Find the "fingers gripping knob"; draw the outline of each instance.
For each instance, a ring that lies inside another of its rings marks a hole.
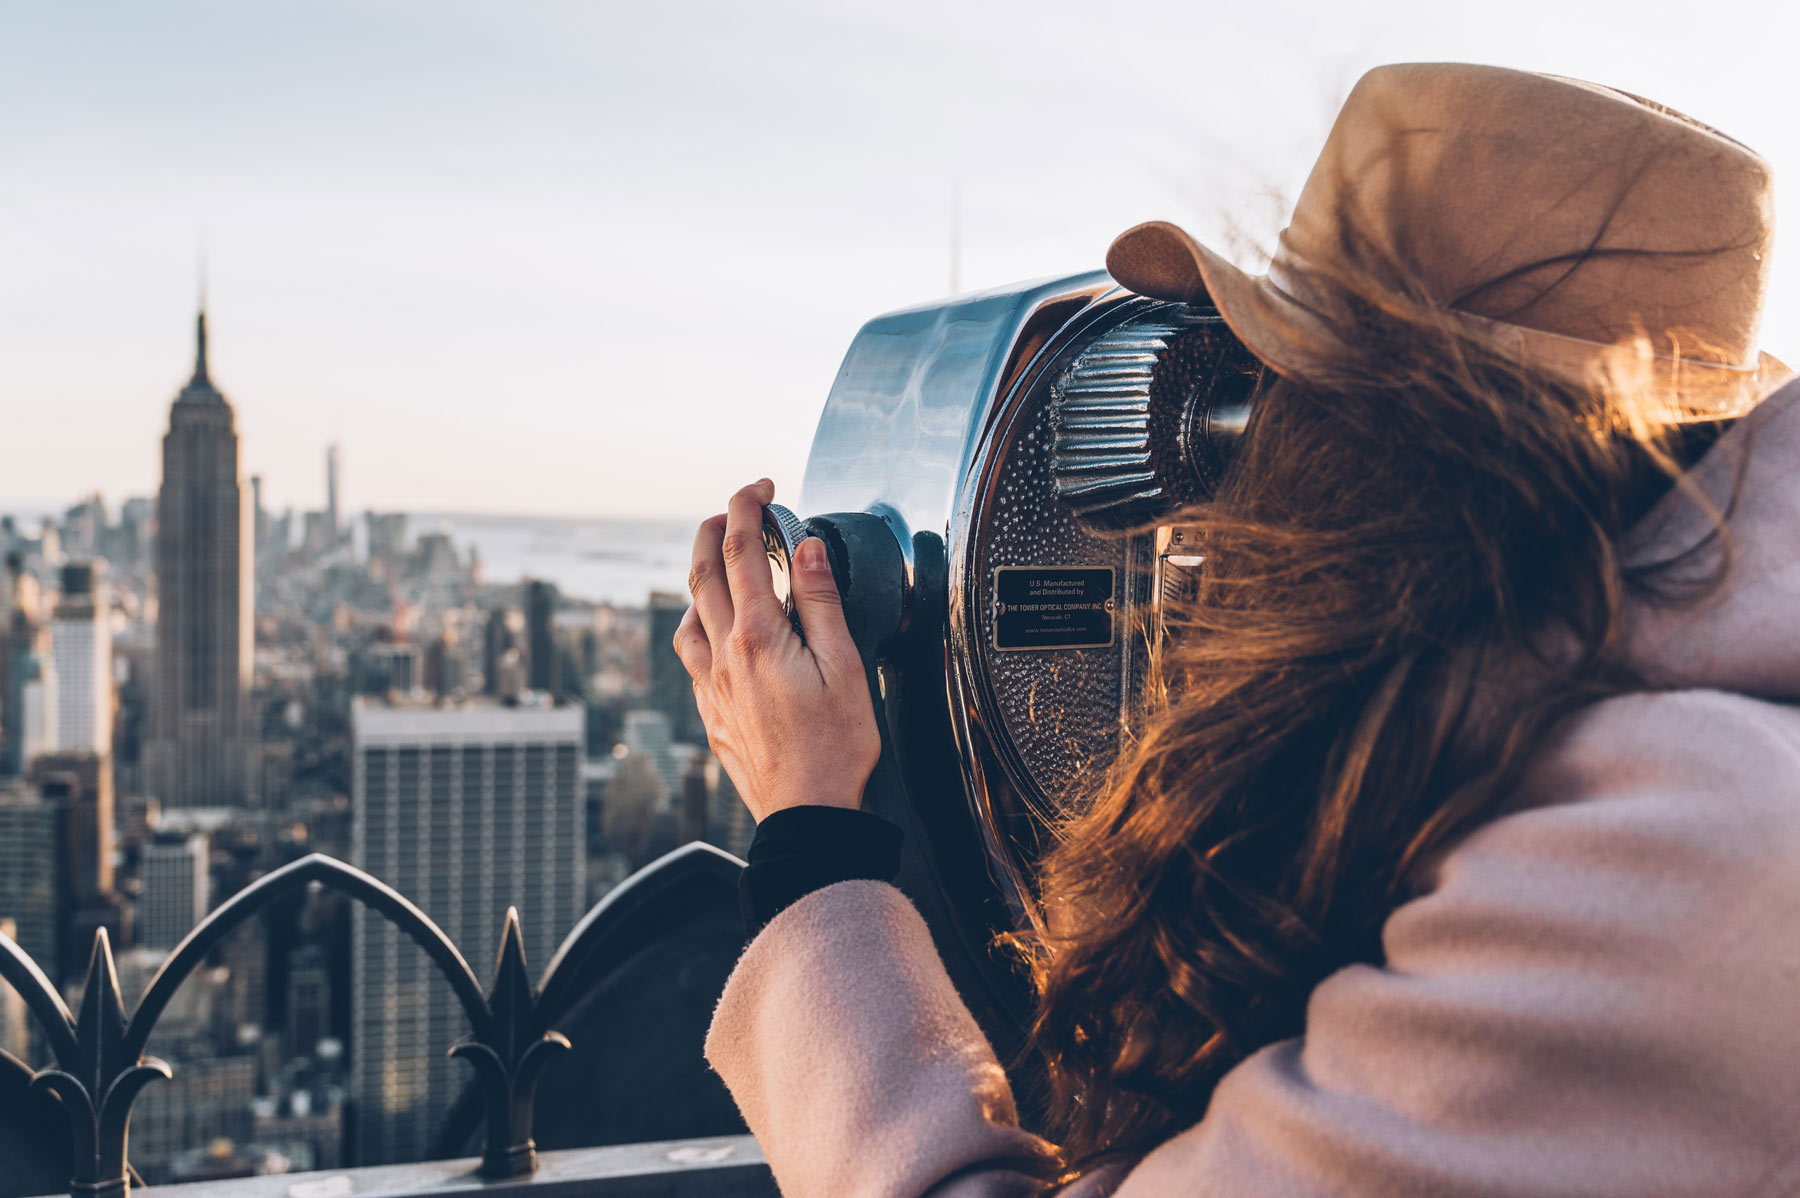
[[[772,554],[776,545],[791,560],[792,553],[808,535],[805,524],[798,516],[785,506],[772,503],[764,506],[763,531],[766,545],[770,545]]]
[[[762,530],[765,552],[769,561],[776,597],[780,601],[794,631],[805,638],[794,597],[793,578],[796,550],[809,534],[805,523],[789,509],[779,504],[769,504],[764,507]]]
[[[785,507],[771,503],[764,509],[763,536],[777,598],[782,603],[796,632],[805,639],[795,601],[796,552],[809,536],[820,539],[843,610],[844,625],[861,654],[872,655],[905,629],[914,588],[911,559],[912,539],[883,516],[866,512],[829,513],[802,521]],[[802,581],[800,591],[814,597],[818,593]]]

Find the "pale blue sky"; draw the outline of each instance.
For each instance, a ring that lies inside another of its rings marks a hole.
[[[320,504],[326,441],[343,442],[349,506],[703,516],[738,484],[766,472],[793,495],[819,408],[854,330],[869,316],[946,290],[951,180],[963,180],[963,285],[974,288],[1098,265],[1111,235],[1143,218],[1174,218],[1254,262],[1254,245],[1272,237],[1350,82],[1371,64],[1424,58],[1481,61],[1586,77],[1663,100],[1751,144],[1776,164],[1781,224],[1800,230],[1800,133],[1793,82],[1800,6],[1785,4],[1335,2],[846,4],[792,0],[639,4],[418,1],[0,3],[0,504],[66,500],[98,487],[114,500],[154,488],[167,405],[190,370],[196,243],[204,236],[210,264],[214,375],[237,406],[247,469],[264,473],[272,503]],[[1800,245],[1779,240],[1766,348],[1800,361]]]

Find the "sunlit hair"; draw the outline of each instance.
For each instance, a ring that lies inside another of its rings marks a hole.
[[[1339,284],[1359,296],[1355,352],[1304,385],[1270,375],[1229,475],[1213,501],[1181,518],[1206,563],[1197,601],[1175,614],[1148,712],[1100,793],[1068,817],[1038,879],[1045,929],[1021,939],[1040,997],[1033,1042],[1048,1067],[1052,1129],[1074,1162],[1106,1149],[1145,1148],[1199,1120],[1221,1075],[1258,1048],[1300,1032],[1309,992],[1348,963],[1382,961],[1380,929],[1389,912],[1424,886],[1444,849],[1501,809],[1531,754],[1564,715],[1598,698],[1640,686],[1622,652],[1626,596],[1670,602],[1717,584],[1727,558],[1698,575],[1659,563],[1627,567],[1622,535],[1676,476],[1694,429],[1671,424],[1666,403],[1632,381],[1633,350],[1583,388],[1466,340],[1453,318],[1365,286],[1348,267]]]

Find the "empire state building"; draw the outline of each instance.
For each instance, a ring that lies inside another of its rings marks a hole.
[[[254,801],[253,743],[248,718],[254,627],[252,509],[246,502],[233,409],[208,376],[205,312],[197,320],[197,354],[193,376],[171,405],[169,430],[164,437],[157,540],[158,617],[151,742],[146,746],[148,779],[164,810],[243,807]]]

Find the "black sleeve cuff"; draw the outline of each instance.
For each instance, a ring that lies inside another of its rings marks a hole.
[[[903,835],[900,828],[879,816],[859,810],[816,805],[790,808],[773,813],[759,823],[748,853],[748,865],[740,877],[740,903],[747,934],[753,937],[781,911],[809,893],[841,881],[860,879],[891,881],[898,873]]]

